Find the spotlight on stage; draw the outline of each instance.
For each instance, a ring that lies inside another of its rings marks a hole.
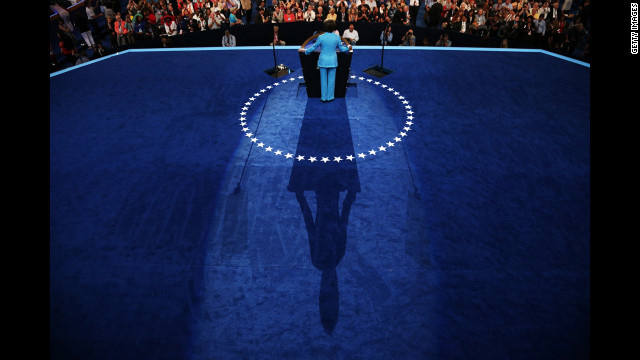
[[[282,64],[279,65],[276,65],[276,66],[269,69],[265,70],[266,73],[275,78],[279,78],[280,77],[288,74],[294,71]]]

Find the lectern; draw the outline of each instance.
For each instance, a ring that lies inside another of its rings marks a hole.
[[[303,51],[298,51],[303,72],[304,82],[307,92],[309,98],[321,98],[320,72],[317,67],[317,63],[319,56],[319,50],[317,50],[307,56]],[[338,66],[336,70],[335,89],[335,98],[345,98],[353,51],[353,49],[346,53],[336,50],[338,58]],[[319,32],[307,39],[302,45],[300,49],[305,50],[312,46],[320,35],[324,34],[324,32]],[[349,42],[342,38],[341,39],[347,47]]]

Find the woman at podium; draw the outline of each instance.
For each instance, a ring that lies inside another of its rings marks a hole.
[[[318,36],[314,44],[305,50],[305,55],[309,55],[320,46],[320,53],[317,64],[320,72],[321,90],[321,101],[326,102],[334,100],[335,84],[336,69],[338,65],[338,59],[336,51],[338,49],[343,52],[347,52],[351,50],[351,45],[347,46],[343,43],[339,35],[335,34],[336,24],[334,20],[326,20],[323,24],[324,33]]]

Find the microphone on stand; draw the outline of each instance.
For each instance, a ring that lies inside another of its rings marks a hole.
[[[274,67],[265,70],[266,73],[276,78],[286,75],[292,72],[294,70],[289,69],[289,68],[282,64],[278,64],[276,59],[276,55],[275,46],[278,39],[277,32],[274,32],[274,37],[272,41],[273,52],[274,62]]]

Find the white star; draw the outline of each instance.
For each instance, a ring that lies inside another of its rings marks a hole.
[[[374,81],[371,79],[367,79],[366,81],[370,83],[370,82]]]
[[[244,126],[243,127],[248,123],[244,122],[242,122],[241,121],[240,126]]]
[[[305,157],[301,155],[300,155],[295,158],[299,161],[301,161],[305,159]]]
[[[295,77],[292,77],[288,80],[293,81],[295,80]]]
[[[403,141],[402,140],[402,139],[397,137],[396,137],[393,139],[397,142]]]
[[[298,79],[302,79],[305,77],[302,76],[298,76]]]
[[[334,160],[332,161],[338,162],[338,163],[343,160],[339,155],[338,157],[334,157]]]
[[[409,121],[407,121],[406,124],[410,126],[413,125],[413,122]]]
[[[399,95],[399,92],[394,92],[394,95]]]
[[[386,151],[386,148],[384,146],[380,146],[379,149],[381,151]]]
[[[352,75],[351,78],[356,78],[356,76],[354,75]]]
[[[403,104],[407,104],[410,103],[406,100],[403,100],[402,102]]]
[[[262,94],[259,93],[256,93],[252,96],[257,97],[258,97]]]
[[[264,149],[268,152],[272,151],[273,148],[269,146],[268,147]]]
[[[321,157],[323,158],[319,161],[321,161],[325,163],[329,161],[330,161],[328,157]]]
[[[263,142],[259,142],[261,143],[257,144],[258,147],[264,147],[265,144]]]
[[[309,157],[309,161],[313,163],[313,162],[317,161],[316,157]]]
[[[391,142],[387,142],[388,147],[393,147],[394,145],[395,144]]]
[[[282,80],[281,83],[285,83],[288,81],[286,80]]]
[[[272,89],[272,86],[268,86],[265,88],[269,89]]]
[[[246,105],[251,105],[251,102],[247,102],[247,103],[244,104]]]
[[[361,80],[364,80],[364,77],[360,77],[357,79]]]
[[[407,116],[408,121],[409,120],[413,120],[415,118],[412,116]]]
[[[242,118],[241,116],[240,121],[244,121],[247,119],[243,117]]]
[[[287,153],[286,155],[285,153],[285,158],[287,158],[288,159],[293,157],[293,155],[289,153]]]
[[[407,136],[406,133],[402,132],[399,134],[403,137]]]
[[[405,99],[403,96],[400,96],[397,98],[401,100]]]
[[[412,129],[409,127],[404,127],[403,129],[406,131],[410,131]]]
[[[249,100],[253,101],[254,100],[257,98],[249,98]]]
[[[411,106],[410,105],[406,105],[405,108],[407,109],[411,109]]]
[[[260,139],[256,138],[252,138],[250,141],[255,143],[256,142]]]
[[[364,153],[360,153],[359,155],[358,153],[358,157],[363,158],[367,157],[366,156]]]
[[[272,85],[277,86],[280,84],[277,82]]]
[[[394,91],[394,90],[395,89],[391,88],[386,89],[391,92]]]
[[[378,81],[374,82],[375,85],[379,85],[380,83],[381,82],[376,82]]]
[[[250,129],[245,127],[241,130],[244,132],[248,131]]]
[[[405,113],[411,114],[415,113],[414,112],[410,110],[409,110]]]
[[[240,115],[242,116],[246,115],[246,112],[241,112]]]
[[[252,137],[254,135],[251,133],[246,133],[245,135],[248,137]]]
[[[259,91],[263,93],[267,91],[265,89],[261,89],[261,90]]]
[[[282,151],[281,150],[277,150],[276,152],[275,150],[275,155],[281,155],[282,153]]]
[[[249,108],[245,106],[245,107],[242,108],[242,110],[248,110]]]
[[[382,85],[382,88],[386,88],[388,86],[386,85]]]
[[[353,155],[349,155],[345,157],[347,158],[346,159],[350,161],[353,161],[354,157]]]
[[[374,150],[370,150],[369,153],[371,155],[375,155],[376,153],[376,151]]]

